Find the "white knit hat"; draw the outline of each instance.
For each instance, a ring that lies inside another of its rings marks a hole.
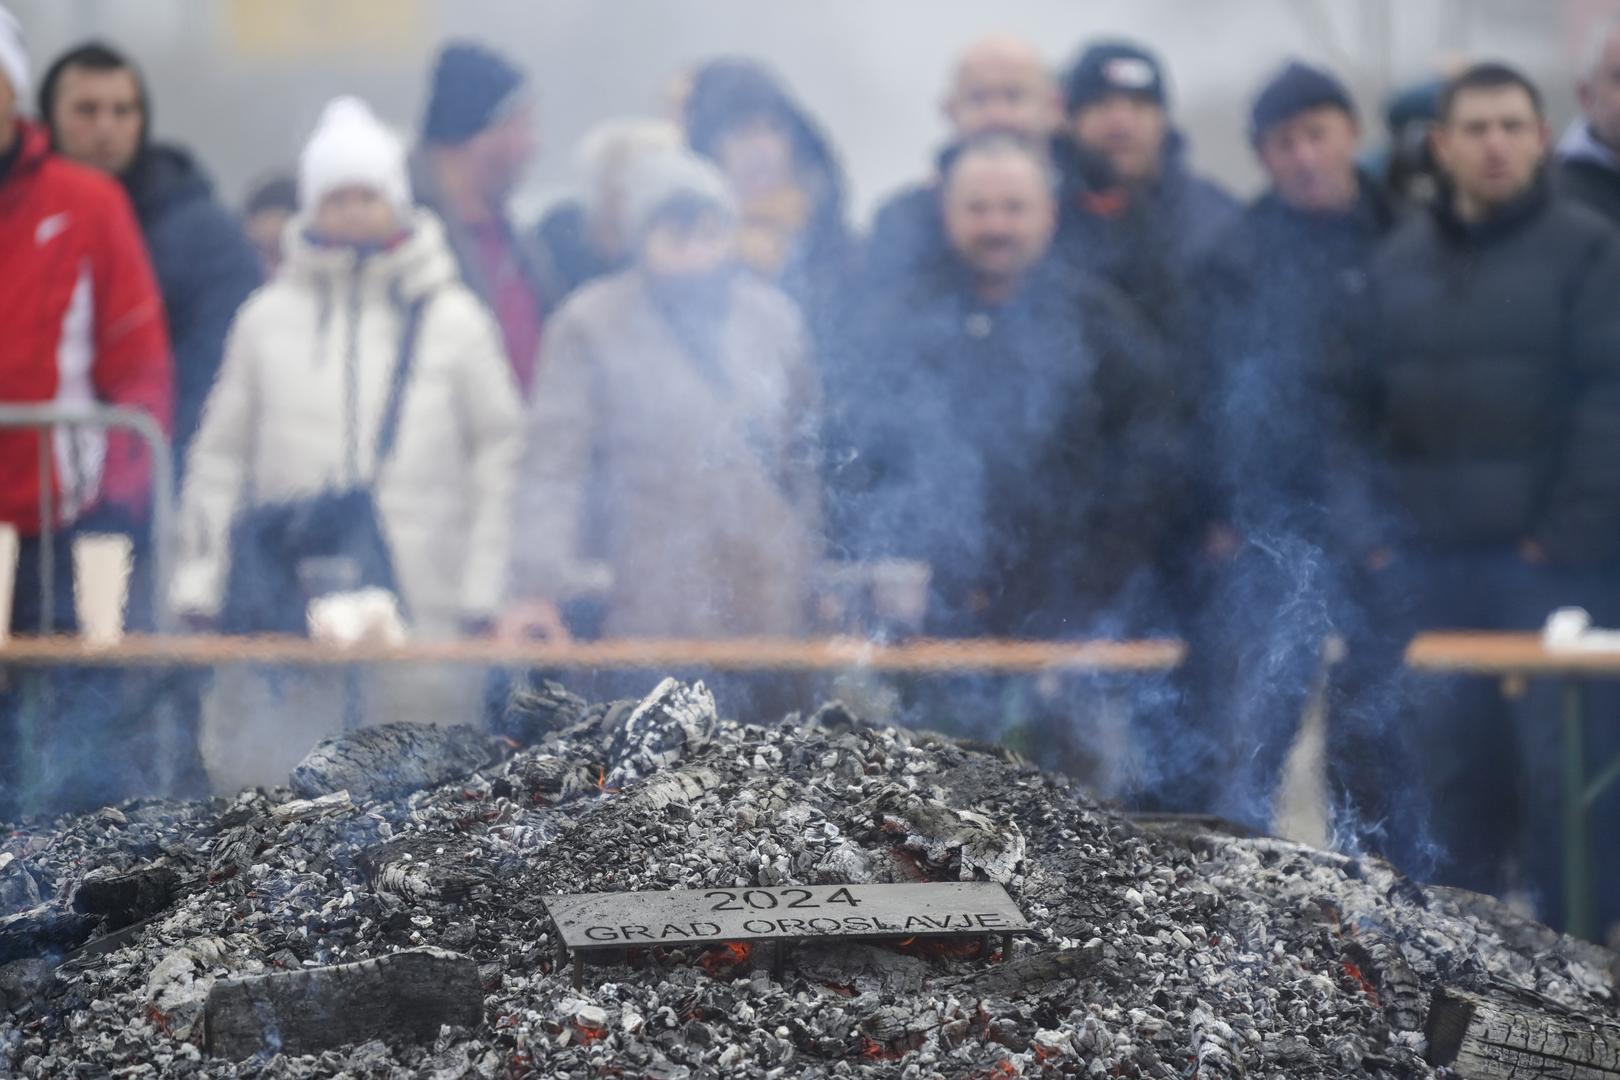
[[[29,62],[21,27],[14,16],[4,7],[0,5],[0,72],[10,85],[20,110],[21,104],[30,94]]]
[[[727,219],[734,220],[737,215],[736,202],[729,183],[721,172],[707,160],[686,149],[674,149],[649,154],[637,159],[630,170],[627,187],[627,218],[632,236],[642,238],[661,212],[673,202],[682,200],[703,204]]]
[[[374,189],[384,196],[402,216],[410,211],[412,203],[403,141],[380,121],[365,102],[351,95],[333,99],[324,109],[314,133],[303,150],[299,165],[299,203],[312,212],[326,195],[341,187],[353,185]]]

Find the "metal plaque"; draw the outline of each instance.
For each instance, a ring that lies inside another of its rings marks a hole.
[[[581,950],[757,940],[809,939],[822,937],[869,938],[994,935],[1028,932],[1032,930],[1001,884],[981,882],[888,885],[817,885],[562,895],[542,898],[566,948]]]

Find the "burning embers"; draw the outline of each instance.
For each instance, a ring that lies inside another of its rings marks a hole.
[[[1142,830],[1009,756],[924,733],[869,728],[840,707],[762,727],[720,720],[702,687],[667,682],[644,701],[591,706],[550,685],[513,703],[507,731],[529,747],[519,751],[466,730],[425,739],[393,731],[326,748],[300,775],[300,789],[203,804],[133,804],[116,812],[31,824],[0,840],[0,1074],[51,1078],[84,1068],[118,1075],[544,1077],[850,1076],[1368,1077],[1438,1077],[1424,1056],[1478,1063],[1499,1027],[1521,1043],[1540,1026],[1594,1054],[1607,1051],[1616,1006],[1608,955],[1517,921],[1479,897],[1411,885],[1376,860],[1354,860],[1272,840],[1235,838],[1188,825]],[[616,919],[584,989],[575,990],[543,897],[636,893],[641,909]],[[1002,888],[1034,934],[1008,948],[1000,930],[973,919],[996,906],[880,912],[865,889],[911,883]],[[661,916],[649,896],[691,891],[729,909]],[[432,744],[466,762],[453,780],[421,756]],[[778,937],[805,937],[777,972]]]

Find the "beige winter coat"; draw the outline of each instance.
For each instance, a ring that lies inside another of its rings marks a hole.
[[[806,580],[818,554],[819,508],[811,443],[818,402],[800,315],[785,296],[744,276],[735,280],[715,362],[724,378],[707,377],[652,300],[641,272],[633,269],[582,289],[553,316],[543,338],[539,375],[530,410],[528,450],[518,483],[513,586],[520,595],[562,601],[594,592],[606,594],[608,635],[723,637],[756,634],[792,634],[804,629]]]
[[[190,454],[180,511],[180,555],[172,597],[178,611],[209,615],[219,611],[228,565],[228,534],[233,517],[245,507],[352,487],[373,477],[375,440],[398,355],[406,304],[431,292],[418,332],[413,373],[404,399],[397,441],[378,488],[379,507],[416,637],[453,636],[462,617],[492,617],[504,605],[513,474],[522,451],[522,406],[492,318],[462,284],[437,218],[419,210],[407,240],[393,250],[359,259],[354,251],[313,246],[297,221],[289,228],[286,263],[278,276],[244,303],[232,327],[223,368],[207,402]]]

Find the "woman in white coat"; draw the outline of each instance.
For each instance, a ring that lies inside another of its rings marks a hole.
[[[259,506],[375,484],[376,501],[413,639],[439,640],[489,628],[504,599],[512,486],[523,443],[521,401],[490,314],[460,281],[441,226],[432,214],[412,208],[403,146],[358,99],[341,98],[329,104],[299,163],[302,215],[288,225],[285,260],[275,278],[243,304],[230,334],[224,363],[191,448],[179,516],[180,555],[171,598],[180,614],[204,625],[220,613],[229,572],[231,527],[242,513]],[[318,737],[337,726],[344,696],[327,681],[292,689],[262,717],[225,698],[228,690],[246,697],[264,696],[220,681],[215,687],[229,731],[210,721],[203,743],[217,787],[280,782]],[[371,679],[366,693],[367,720],[476,721],[479,682],[467,672],[393,672]],[[411,304],[421,299],[421,312],[392,455],[379,471],[375,450]]]

